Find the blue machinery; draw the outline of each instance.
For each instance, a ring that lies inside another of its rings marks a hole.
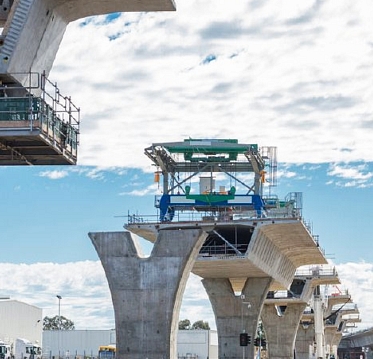
[[[229,221],[234,219],[261,218],[272,216],[295,217],[300,216],[301,204],[301,195],[297,193],[290,194],[283,202],[270,194],[270,188],[276,185],[276,174],[277,164],[275,147],[264,147],[259,149],[258,144],[240,144],[234,139],[186,139],[182,142],[157,143],[145,149],[145,153],[152,161],[157,168],[154,180],[160,184],[162,176],[162,195],[156,197],[155,206],[159,211],[159,222],[200,220]],[[268,195],[263,195],[263,186],[268,186],[269,191]]]

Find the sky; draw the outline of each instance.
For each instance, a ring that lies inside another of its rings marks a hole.
[[[335,265],[341,279],[340,289],[348,289],[360,310],[362,321],[358,328],[373,327],[373,253],[371,249],[371,228],[373,181],[372,117],[373,43],[372,3],[368,1],[268,1],[177,0],[177,12],[111,14],[82,19],[69,24],[49,77],[81,110],[80,142],[77,166],[0,167],[1,229],[2,257],[0,269],[0,294],[41,307],[44,315],[53,316],[58,314],[57,294],[62,296],[60,313],[73,321],[78,329],[110,329],[114,327],[113,311],[105,274],[87,233],[98,231],[121,231],[129,213],[154,214],[154,196],[159,190],[153,180],[153,167],[144,153],[145,148],[156,142],[181,141],[185,138],[235,138],[241,143],[256,143],[260,146],[277,147],[278,181],[275,191],[282,199],[289,192],[303,192],[303,216],[317,237],[331,265]],[[179,319],[204,320],[214,326],[211,308],[199,278],[190,275]],[[142,240],[144,252],[150,254],[151,244]]]

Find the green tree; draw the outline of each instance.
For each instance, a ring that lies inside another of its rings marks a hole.
[[[179,321],[179,329],[182,330],[189,330],[191,328],[191,324],[190,320],[186,319]]]
[[[210,330],[210,328],[208,322],[204,322],[203,320],[199,320],[194,323],[193,324],[191,329],[197,329]]]
[[[43,320],[43,330],[74,330],[75,328],[74,323],[70,320],[64,317],[65,316],[59,316],[49,317],[45,316]]]

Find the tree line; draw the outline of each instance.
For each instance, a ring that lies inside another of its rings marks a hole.
[[[57,316],[51,317],[44,317],[43,322],[43,330],[74,330],[75,328],[74,322],[67,318],[63,316]],[[178,326],[180,330],[210,330],[209,323],[202,320],[195,321],[192,325],[189,319],[184,319],[179,321],[179,325]]]

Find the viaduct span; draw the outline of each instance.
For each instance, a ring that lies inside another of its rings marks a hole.
[[[320,284],[339,282],[336,273],[324,278],[311,278],[298,294],[299,298],[278,302],[269,298],[271,293],[291,288],[297,268],[306,265],[322,265],[328,264],[318,244],[301,218],[301,195],[295,192],[281,201],[275,196],[263,196],[263,186],[276,180],[275,148],[260,148],[255,144],[240,144],[235,140],[209,140],[189,139],[182,142],[155,144],[145,150],[145,154],[156,164],[155,180],[163,184],[162,195],[154,201],[159,214],[157,221],[149,222],[138,216],[129,216],[129,220],[125,227],[129,232],[90,233],[90,237],[103,264],[112,294],[116,321],[118,354],[120,358],[176,358],[175,337],[179,315],[180,304],[186,280],[190,272],[200,276],[213,308],[217,327],[219,344],[219,357],[228,359],[254,358],[254,346],[240,345],[240,338],[255,338],[258,322],[261,317],[269,337],[268,352],[271,358],[292,358],[295,346],[295,339],[304,308],[314,289]],[[130,232],[155,243],[150,258],[142,258],[135,239]],[[281,307],[286,307],[286,321],[279,321],[276,314]],[[227,183],[228,178],[232,182],[228,190],[217,182]],[[245,181],[238,175],[246,172]]]
[[[273,147],[259,149],[255,144],[239,144],[234,140],[187,140],[182,143],[154,144],[145,150],[146,155],[154,162],[163,178],[163,193],[156,205],[160,217],[153,223],[145,223],[132,218],[125,227],[129,232],[95,233],[89,234],[103,264],[113,298],[118,344],[118,358],[145,359],[157,359],[176,358],[175,339],[182,296],[189,273],[193,272],[201,277],[215,313],[219,339],[219,357],[228,359],[254,358],[254,350],[238,344],[238,338],[254,337],[260,315],[272,340],[268,350],[272,358],[291,358],[295,334],[299,324],[301,306],[285,305],[292,314],[285,330],[291,333],[282,344],[273,339],[283,335],[276,332],[279,322],[271,319],[272,308],[281,307],[267,299],[268,293],[291,286],[297,267],[309,264],[327,264],[326,259],[309,230],[302,221],[301,193],[292,193],[282,201],[275,197],[262,195],[265,182],[274,187],[276,179],[276,153]],[[50,114],[44,98],[35,98],[45,93],[44,85],[69,22],[91,15],[131,11],[174,11],[175,7],[173,0],[2,0],[0,11],[0,91],[7,100],[1,103],[0,164],[75,164],[79,129],[79,117],[74,118],[70,109],[75,107],[69,102],[69,121],[60,120],[54,112]],[[138,244],[130,232],[137,234],[155,243],[150,258],[142,258]],[[226,190],[223,185],[216,189],[214,172],[235,184]],[[253,184],[248,184],[235,173],[253,174]],[[200,189],[196,190],[191,179],[200,175]],[[174,156],[182,156],[184,160],[176,161]],[[16,115],[9,109],[18,107]],[[189,215],[188,220],[180,217],[185,214]],[[53,122],[53,134],[49,131]]]

